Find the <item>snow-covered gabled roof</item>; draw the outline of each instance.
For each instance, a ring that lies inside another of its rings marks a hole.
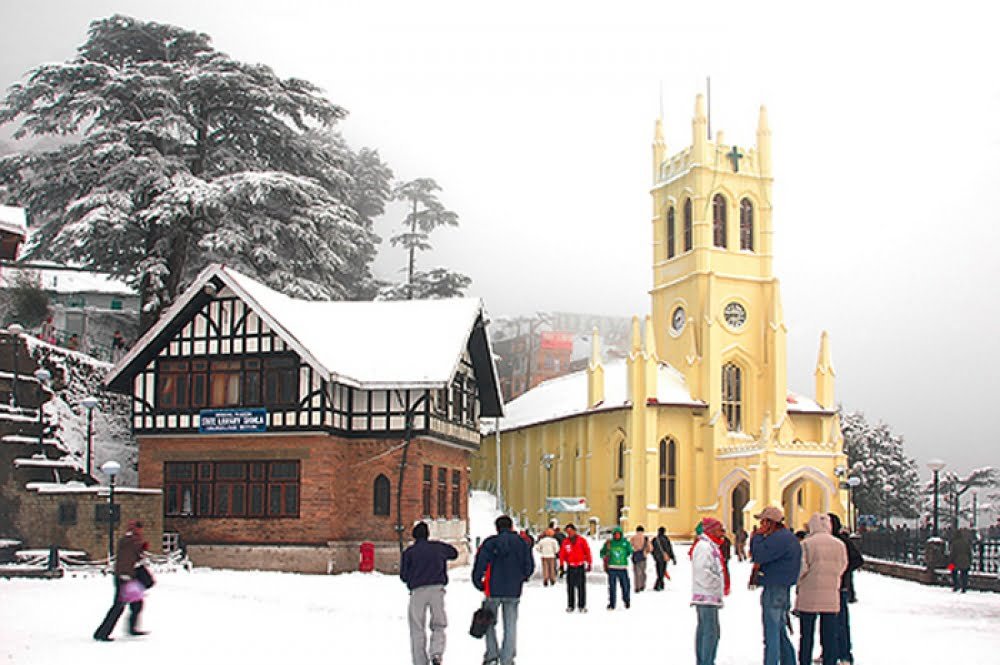
[[[23,238],[27,237],[27,228],[25,210],[22,208],[0,205],[0,230]]]
[[[308,301],[288,297],[230,268],[215,263],[204,270],[191,285],[110,372],[104,384],[125,393],[131,389],[130,381],[123,381],[147,363],[182,324],[210,298],[204,288],[211,282],[217,291],[227,287],[257,313],[278,336],[325,379],[363,389],[447,388],[468,348],[481,394],[483,416],[502,413],[502,403],[493,355],[485,328],[482,302],[477,299],[453,299],[397,301]]]
[[[506,415],[500,419],[500,430],[506,431],[592,412],[617,409],[630,406],[627,393],[628,371],[626,360],[614,360],[603,364],[604,372],[604,402],[592,408],[587,409],[588,386],[586,369],[545,381],[512,401],[505,406]],[[660,362],[658,372],[656,404],[695,407],[705,407],[703,403],[692,398],[682,374],[668,364]]]

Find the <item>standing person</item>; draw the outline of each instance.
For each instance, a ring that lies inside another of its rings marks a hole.
[[[864,560],[861,554],[844,530],[839,517],[833,513],[829,513],[832,533],[844,546],[848,561],[848,565],[840,580],[840,608],[837,619],[837,646],[837,655],[840,662],[853,663],[849,616],[849,605],[850,591],[853,587],[853,572],[863,566]]]
[[[483,661],[484,665],[511,665],[516,655],[516,643],[518,608],[523,585],[534,573],[534,560],[530,548],[513,529],[513,522],[509,516],[503,514],[494,521],[497,533],[484,541],[476,555],[472,577],[473,585],[487,596],[484,605],[498,618],[502,607],[504,633],[502,647],[498,647],[495,621],[488,629],[486,635],[486,652]]]
[[[647,574],[647,556],[652,552],[652,546],[649,538],[645,535],[643,526],[639,525],[636,529],[636,533],[630,538],[630,543],[633,550],[632,557],[633,569],[635,577],[634,583],[635,587],[635,592],[639,593],[645,590]]]
[[[839,653],[837,619],[840,609],[840,581],[848,566],[848,555],[843,543],[833,536],[831,523],[828,514],[816,513],[808,521],[808,536],[802,541],[802,558],[795,605],[800,621],[800,636],[799,665],[811,665],[816,621],[819,617],[823,665],[836,665],[840,661]]]
[[[408,614],[412,661],[414,665],[440,665],[445,648],[447,620],[444,603],[445,587],[448,583],[447,562],[457,559],[458,553],[454,547],[444,542],[429,540],[429,526],[422,521],[413,526],[412,533],[414,543],[403,552],[400,568],[400,577],[410,591]],[[425,632],[428,611],[430,615],[430,627],[431,631],[429,651]]]
[[[559,552],[559,543],[554,537],[554,530],[549,527],[535,545],[535,549],[539,554],[542,562],[543,586],[555,585],[557,572],[557,559]]]
[[[599,555],[604,559],[608,578],[608,585],[609,601],[607,609],[614,610],[616,606],[616,585],[621,587],[623,601],[626,609],[630,608],[630,596],[628,570],[629,561],[633,551],[631,543],[623,537],[622,527],[616,526],[612,533],[612,538],[604,543]]]
[[[751,558],[759,569],[757,583],[762,589],[761,600],[764,641],[764,665],[795,665],[795,651],[790,641],[787,626],[787,619],[790,606],[790,590],[797,582],[801,565],[801,547],[795,536],[785,525],[783,512],[778,507],[768,506],[754,518],[761,522],[751,538],[750,545]]]
[[[949,563],[952,569],[953,592],[959,592],[966,593],[968,586],[969,570],[971,566],[971,543],[965,529],[957,528],[953,534],[949,550]]]
[[[136,578],[136,570],[141,564],[141,559],[148,546],[143,536],[142,523],[136,520],[130,520],[124,535],[119,540],[117,546],[117,556],[114,569],[114,600],[104,619],[93,635],[94,640],[109,642],[114,640],[110,636],[122,614],[126,603],[121,598],[121,588],[128,582]],[[139,616],[143,608],[143,600],[129,602],[130,612],[128,626],[130,635],[138,636],[148,634],[138,628]]]
[[[747,559],[746,547],[748,538],[748,534],[745,528],[741,525],[736,529],[736,533],[734,535],[734,544],[735,544],[738,561],[743,561]]]
[[[572,612],[578,608],[581,613],[586,613],[586,585],[585,572],[589,572],[592,567],[592,555],[587,540],[578,534],[573,524],[568,524],[565,529],[566,533],[559,552],[559,561],[562,569],[566,575],[567,595],[568,599],[567,612]]]
[[[695,607],[697,612],[697,624],[695,640],[696,665],[714,665],[720,636],[719,610],[723,605],[723,598],[729,591],[721,547],[723,530],[720,522],[713,518],[703,518],[702,523],[702,534],[698,536],[691,552],[692,566],[692,594],[691,605]]]
[[[670,539],[666,534],[665,527],[660,526],[657,531],[657,535],[652,539],[652,555],[654,559],[656,571],[656,581],[654,585],[654,591],[662,591],[664,587],[664,580],[669,578],[667,571],[667,563],[668,559],[673,561],[676,566],[676,560]]]

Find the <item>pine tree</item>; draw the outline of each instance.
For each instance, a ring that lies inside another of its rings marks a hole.
[[[967,474],[963,475],[953,471],[945,471],[939,475],[938,493],[940,504],[939,510],[948,520],[953,529],[961,525],[962,518],[971,523],[972,511],[971,503],[962,504],[963,499],[971,490],[993,488],[1000,487],[1000,470],[993,467],[982,467],[974,469]],[[929,505],[933,503],[933,481],[926,483],[924,490]]]
[[[78,262],[125,279],[141,292],[143,330],[149,326],[201,268],[212,260],[223,260],[287,294],[307,298],[343,298],[372,296],[375,284],[370,269],[378,240],[372,230],[372,218],[381,213],[388,198],[391,174],[373,150],[352,151],[333,128],[347,111],[324,98],[316,86],[296,78],[281,79],[267,66],[239,62],[213,48],[208,35],[119,15],[91,23],[88,39],[69,62],[38,66],[10,89],[0,112],[0,122],[21,121],[15,136],[63,136],[70,140],[44,151],[0,157],[0,184],[10,202],[27,207],[37,225],[28,256]]]
[[[408,202],[410,209],[402,224],[403,230],[389,239],[393,246],[402,246],[408,251],[407,280],[403,286],[391,286],[383,290],[380,297],[387,299],[440,298],[459,296],[471,283],[471,279],[464,275],[441,268],[419,273],[415,267],[416,251],[430,251],[429,233],[443,225],[458,226],[458,215],[444,208],[435,194],[442,188],[431,178],[419,178],[411,181],[398,183],[393,190],[393,199]]]
[[[903,437],[893,433],[886,423],[869,424],[861,412],[841,413],[841,426],[851,475],[860,478],[862,482],[853,490],[853,499],[859,513],[879,516],[890,522],[892,517],[913,518],[919,515],[921,485],[916,461],[905,454]]]

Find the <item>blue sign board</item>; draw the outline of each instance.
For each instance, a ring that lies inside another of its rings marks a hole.
[[[199,432],[207,434],[242,433],[259,433],[267,431],[267,410],[263,408],[250,408],[246,409],[220,409],[200,410]]]

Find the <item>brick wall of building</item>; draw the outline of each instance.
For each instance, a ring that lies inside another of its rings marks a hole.
[[[399,439],[347,439],[321,434],[283,435],[144,437],[140,439],[139,479],[142,487],[163,487],[164,462],[291,460],[300,461],[300,510],[298,518],[221,518],[165,517],[165,530],[179,532],[196,564],[229,567],[270,568],[318,572],[356,569],[358,544],[363,541],[376,542],[378,549],[376,560],[379,570],[393,570],[398,564],[396,491],[403,450]],[[431,519],[432,531],[457,544],[467,531],[469,450],[417,438],[410,445],[404,478],[401,504],[405,542],[413,522],[424,517],[422,497],[423,465],[431,465],[435,468],[432,508],[436,509],[437,467],[448,469],[447,517]],[[382,473],[390,480],[390,515],[373,515],[374,481]],[[451,471],[460,470],[460,520],[451,515]],[[285,546],[281,553],[267,546]]]

